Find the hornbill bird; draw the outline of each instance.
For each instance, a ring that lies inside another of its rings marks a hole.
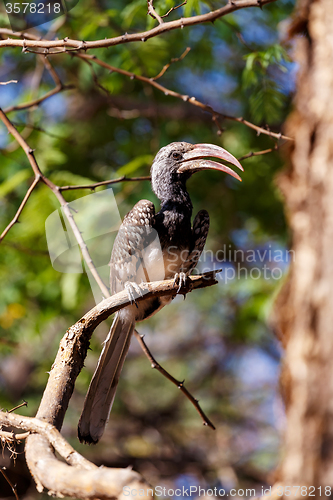
[[[135,293],[141,293],[138,283],[172,278],[181,286],[196,265],[205,245],[209,227],[209,216],[206,210],[201,210],[196,216],[191,227],[192,205],[191,200],[186,188],[186,182],[193,173],[208,169],[212,169],[227,173],[239,180],[239,176],[229,167],[209,158],[217,158],[230,163],[243,170],[237,159],[224,149],[218,146],[209,144],[192,144],[180,142],[163,147],[157,154],[151,168],[151,179],[152,189],[161,202],[160,212],[155,213],[154,204],[147,200],[140,200],[123,220],[113,246],[110,264],[110,291],[112,295],[126,288],[131,300],[131,304],[117,312],[106,340],[86,396],[78,428],[79,440],[88,443],[97,443],[102,435],[111,410],[121,370],[129,347],[131,336],[137,321],[141,321],[153,315],[172,300],[170,297],[154,297],[135,303]]]

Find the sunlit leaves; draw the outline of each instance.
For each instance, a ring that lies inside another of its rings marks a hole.
[[[290,61],[290,59],[284,48],[278,44],[274,44],[273,46],[264,51],[259,51],[253,52],[245,56],[246,64],[242,76],[243,88],[250,91],[249,96],[249,100],[250,110],[253,117],[257,122],[276,123],[281,117],[282,112],[286,102],[286,97],[279,85],[276,78],[276,71],[287,72],[285,62]]]

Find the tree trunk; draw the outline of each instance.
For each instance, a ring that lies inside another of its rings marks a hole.
[[[297,41],[296,60],[300,66],[294,110],[287,122],[287,134],[294,137],[295,141],[291,148],[289,170],[280,176],[278,183],[285,197],[287,217],[291,228],[294,256],[288,280],[277,301],[278,321],[286,351],[282,379],[286,402],[287,420],[281,478],[283,485],[307,486],[308,492],[319,498],[325,497],[325,486],[333,488],[333,166],[333,0],[299,0],[295,19],[292,27],[294,34],[300,34]]]

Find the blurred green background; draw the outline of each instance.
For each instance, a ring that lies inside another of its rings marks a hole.
[[[76,427],[88,385],[111,321],[100,326],[92,340],[85,368],[79,376],[62,431],[77,450],[99,465],[133,466],[152,484],[173,487],[196,485],[207,488],[258,488],[272,481],[279,458],[279,445],[284,423],[283,405],[277,390],[281,350],[268,321],[271,306],[288,268],[288,236],[281,197],[273,181],[283,163],[283,149],[243,160],[242,184],[217,172],[199,172],[187,183],[195,211],[205,208],[210,212],[211,226],[206,248],[221,257],[221,250],[230,250],[232,258],[202,260],[201,269],[224,267],[219,285],[189,294],[184,302],[181,296],[150,320],[137,326],[159,362],[190,389],[216,427],[216,432],[202,425],[200,417],[181,393],[150,366],[134,338],[126,361],[107,430],[100,444],[92,448],[77,444]],[[164,94],[146,84],[89,64],[66,53],[49,58],[63,83],[74,87],[53,96],[35,108],[8,114],[34,151],[42,172],[59,185],[91,183],[118,177],[149,175],[150,163],[159,148],[173,141],[204,142],[222,145],[237,157],[274,147],[277,141],[231,120],[220,120],[221,134],[209,115],[189,103]],[[244,9],[211,23],[172,32],[146,41],[90,51],[111,65],[148,77],[156,76],[165,64],[182,54],[188,46],[191,50],[182,61],[173,63],[159,81],[170,89],[193,96],[223,113],[245,118],[279,133],[289,111],[297,69],[291,59],[291,46],[286,43],[286,27],[295,2],[280,0],[261,9]],[[0,406],[9,409],[26,399],[29,407],[18,410],[29,416],[35,415],[61,336],[95,303],[86,274],[64,274],[52,269],[45,236],[45,220],[59,205],[49,188],[40,184],[29,200],[19,220],[0,245]],[[55,36],[92,40],[150,29],[157,23],[147,15],[146,1],[79,1]],[[0,51],[0,81],[15,80],[19,82],[1,87],[0,104],[1,108],[28,101],[51,90],[55,85],[38,56],[9,48]],[[26,156],[1,125],[0,214],[1,231],[11,221],[33,177]],[[121,183],[112,186],[122,217],[142,197],[158,203],[148,181]],[[18,455],[15,467],[8,451],[0,460],[17,486],[21,500],[39,498],[24,466],[24,455]],[[217,9],[223,2],[189,0],[185,6],[171,14],[169,20]],[[91,193],[87,190],[64,193],[68,202]],[[175,4],[168,0],[154,3],[161,15]],[[13,494],[0,476],[0,498]],[[45,37],[51,23],[32,30]],[[9,27],[5,14],[1,13],[0,27]],[[237,278],[225,280],[234,270]],[[245,269],[237,277],[238,265]]]

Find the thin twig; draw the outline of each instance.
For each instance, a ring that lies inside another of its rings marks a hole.
[[[89,189],[93,190],[97,188],[97,187],[115,184],[120,182],[145,181],[151,181],[151,176],[133,177],[127,178],[126,176],[122,176],[122,177],[116,179],[103,181],[91,184],[85,185],[62,186],[57,187],[61,191],[75,190],[82,189]]]
[[[241,32],[234,26],[230,23],[223,19],[224,20],[221,20],[225,25],[235,32],[236,35],[239,40],[249,52],[254,52],[255,49],[249,46],[245,40]]]
[[[4,472],[6,469],[6,467],[1,467],[0,470],[1,473],[10,486],[15,496],[16,500],[19,500],[19,497],[18,497],[16,485],[13,485],[12,483],[5,472]]]
[[[18,81],[16,80],[11,80],[4,82],[0,82],[0,85],[7,85],[13,83],[18,83]]]
[[[184,95],[167,88],[154,80],[154,79],[132,73],[123,69],[115,67],[99,59],[94,55],[79,53],[75,53],[75,57],[85,60],[87,59],[112,72],[115,72],[136,80],[141,81],[150,85],[162,92],[167,96],[175,97],[185,102],[187,102],[211,114],[215,123],[217,117],[241,123],[256,131],[258,135],[263,134],[267,135],[276,139],[292,140],[293,139],[280,133],[276,133],[256,125],[241,117],[235,117],[221,113],[215,110],[209,105],[204,104],[195,98],[194,96]]]
[[[185,1],[178,5],[169,9],[169,11],[165,14],[160,17],[163,18],[170,16],[169,15],[169,14],[183,6],[187,4],[187,0],[185,0]]]
[[[5,241],[1,244],[10,247],[20,252],[37,257],[49,257],[49,253],[46,249],[45,251],[41,250],[36,250],[23,246],[12,241]]]
[[[178,62],[184,59],[185,57],[191,49],[190,47],[187,47],[181,56],[177,58],[172,58],[170,62],[164,66],[158,75],[150,79],[155,81],[164,75],[164,74],[171,65],[172,64],[176,62]]]
[[[47,71],[48,71],[52,78],[56,86],[60,86],[63,87],[63,85],[59,76],[53,67],[48,59],[49,58],[43,57],[41,56],[40,58],[44,65]]]
[[[61,205],[64,213],[66,215],[75,237],[81,249],[84,258],[90,271],[105,297],[107,297],[109,293],[108,289],[104,283],[97,270],[94,265],[87,246],[82,237],[81,233],[76,224],[72,213],[71,212],[68,204],[60,191],[58,186],[56,185],[42,173],[36,161],[33,151],[13,125],[1,108],[0,109],[0,118],[3,122],[9,131],[18,142],[24,151],[35,174],[36,179],[43,182],[50,188],[57,198]]]
[[[41,179],[39,175],[37,175],[29,188],[23,199],[14,217],[5,229],[0,236],[0,243],[6,235],[13,226],[18,222],[19,222],[19,217],[29,198],[31,194]]]
[[[241,161],[245,159],[253,157],[267,154],[277,150],[285,143],[279,145],[277,144],[273,147],[268,149],[254,152],[251,152],[247,154],[242,156],[243,157],[238,158],[238,161]]]
[[[144,340],[144,335],[140,335],[135,329],[134,334],[138,341],[142,349],[149,360],[153,369],[157,369],[159,372],[180,389],[182,393],[186,396],[195,408],[200,415],[203,421],[203,424],[215,430],[215,426],[213,424],[201,408],[197,399],[193,397],[191,393],[186,389],[184,385],[184,381],[179,381],[176,379],[169,373],[156,361]]]
[[[234,0],[219,9],[203,14],[179,19],[172,21],[162,23],[150,30],[139,33],[130,34],[126,33],[117,37],[91,41],[83,41],[66,38],[59,40],[41,40],[37,37],[33,35],[21,32],[14,32],[8,29],[2,28],[0,34],[19,37],[24,36],[24,40],[19,40],[11,38],[0,40],[0,47],[21,47],[26,51],[30,48],[41,48],[50,49],[54,48],[61,49],[73,48],[76,50],[87,50],[97,48],[109,47],[121,44],[140,41],[144,41],[170,31],[207,22],[211,22],[219,18],[243,8],[258,7],[262,8],[263,6],[276,1],[276,0],[245,0]]]
[[[63,91],[72,89],[75,87],[72,85],[68,85],[58,84],[58,85],[40,97],[27,102],[11,106],[3,110],[7,114],[14,111],[22,110],[27,109],[40,104],[47,99]]]
[[[7,412],[10,413],[11,413],[22,407],[27,407],[28,405],[28,403],[24,400],[22,403],[16,406]]]
[[[30,123],[22,123],[14,121],[12,121],[12,124],[16,127],[22,127],[34,130],[35,131],[41,132],[49,136],[66,142],[70,143],[74,142],[72,140],[66,137],[60,136],[60,135],[49,132],[41,127],[34,125]]]
[[[24,433],[20,433],[16,434],[13,432],[6,431],[0,430],[0,437],[1,441],[2,439],[7,442],[19,442],[25,439],[29,436],[30,432],[30,431]]]
[[[111,95],[110,91],[101,84],[95,72],[92,64],[89,60],[85,59],[84,61],[89,65],[92,75],[94,81],[96,86],[102,90],[107,96],[109,99],[111,96]]]
[[[159,16],[153,6],[153,0],[147,0],[148,14],[154,19],[155,19],[160,23],[158,24],[163,24],[164,22],[161,17],[162,16]]]

